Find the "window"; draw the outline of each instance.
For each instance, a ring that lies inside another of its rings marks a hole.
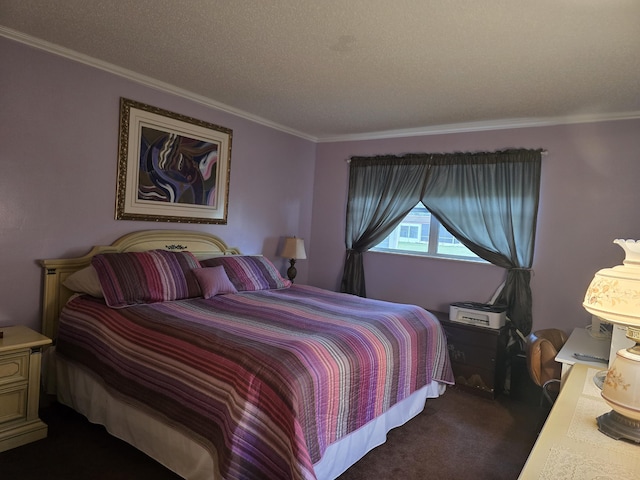
[[[484,261],[461,243],[452,235],[436,220],[422,203],[418,203],[395,229],[381,242],[370,250],[374,251],[392,253],[420,255],[462,259],[477,261]]]
[[[419,224],[405,224],[403,223],[400,227],[399,239],[403,242],[412,243],[419,242],[421,238],[420,232],[422,226]]]

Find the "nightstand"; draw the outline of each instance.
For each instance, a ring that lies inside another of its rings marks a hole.
[[[41,355],[42,347],[51,343],[51,339],[24,326],[0,327],[4,336],[0,340],[0,452],[26,444],[47,437],[47,426],[38,417],[40,383]]]
[[[447,336],[447,344],[455,380],[455,387],[484,397],[493,399],[504,390],[507,362],[507,355],[508,331],[507,327],[496,329],[450,321],[448,314],[441,312],[432,312],[439,320]]]

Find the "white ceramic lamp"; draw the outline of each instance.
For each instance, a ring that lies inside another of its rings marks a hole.
[[[618,351],[616,357],[608,370],[602,386],[602,397],[612,407],[612,411],[597,418],[600,431],[616,439],[626,439],[640,444],[640,241],[618,239],[613,242],[619,245],[625,250],[625,259],[623,265],[602,269],[596,273],[586,293],[583,305],[588,312],[614,324],[626,326],[626,337],[637,343],[632,347]]]
[[[303,239],[295,237],[286,237],[283,247],[280,254],[281,257],[288,258],[290,262],[290,266],[287,271],[287,275],[290,281],[293,282],[297,274],[297,270],[295,267],[296,260],[301,259],[306,259],[306,254]]]

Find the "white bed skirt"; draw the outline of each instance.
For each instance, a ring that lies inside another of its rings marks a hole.
[[[182,477],[189,480],[222,480],[209,452],[185,435],[110,393],[82,369],[56,357],[56,371],[57,397],[59,402],[68,406],[87,417],[90,422],[104,425],[108,432],[134,446]],[[386,413],[328,447],[322,459],[313,466],[318,480],[332,480],[339,476],[368,452],[386,441],[387,432],[405,423],[423,410],[427,398],[434,398],[444,393],[446,386],[437,382],[432,382],[392,408]]]

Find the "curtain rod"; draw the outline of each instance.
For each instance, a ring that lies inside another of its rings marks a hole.
[[[541,156],[547,156],[548,154],[548,150],[544,149],[540,151]],[[446,154],[440,153],[438,154],[424,154],[427,155],[448,155]],[[350,157],[348,158],[347,158],[344,160],[348,163],[350,163],[351,159]],[[479,153],[501,153],[499,152],[476,152]],[[398,155],[398,157],[401,157],[403,155]],[[457,153],[453,153],[451,154],[455,154]]]

